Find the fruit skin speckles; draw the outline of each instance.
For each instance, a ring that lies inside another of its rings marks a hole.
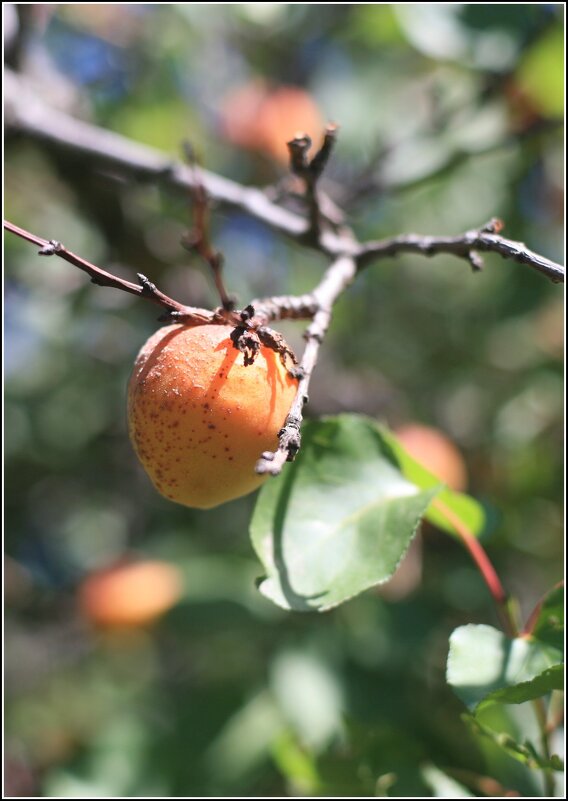
[[[272,349],[262,345],[253,365],[245,366],[243,354],[235,348],[231,339],[232,327],[223,325],[187,326],[176,324],[159,329],[146,343],[138,354],[128,388],[128,416],[130,437],[139,459],[158,491],[171,500],[189,507],[207,509],[249,493],[258,487],[266,478],[255,474],[255,464],[263,451],[277,449],[278,436],[296,393],[297,383]]]

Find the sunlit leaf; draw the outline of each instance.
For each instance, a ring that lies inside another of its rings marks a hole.
[[[461,626],[453,632],[450,638],[450,647],[447,665],[447,680],[458,696],[472,711],[494,702],[517,704],[536,698],[563,687],[563,669],[561,652],[547,645],[524,638],[511,639],[501,632],[488,625],[472,625]]]
[[[314,752],[321,752],[331,740],[340,736],[343,729],[343,704],[338,679],[323,662],[312,654],[296,651],[286,651],[278,655],[271,672],[271,688],[284,718],[296,733],[300,742]]]
[[[241,707],[227,722],[209,747],[205,756],[207,765],[218,781],[232,786],[248,778],[252,772],[266,757],[274,740],[278,738],[285,729],[285,722],[269,692],[263,691],[254,696]]]
[[[312,795],[320,795],[321,782],[313,756],[300,746],[294,737],[290,732],[285,731],[273,741],[271,749],[273,759],[277,767],[291,784],[296,794],[301,795],[307,794]]]
[[[422,491],[402,475],[390,445],[374,422],[358,416],[344,415],[304,426],[302,450],[295,464],[287,466],[279,477],[266,483],[261,491],[251,525],[252,542],[268,576],[260,584],[261,592],[281,607],[302,611],[327,610],[372,586],[386,581],[392,576],[405,553],[422,516],[438,489],[438,485]]]
[[[436,499],[449,508],[473,534],[477,536],[483,531],[485,524],[485,514],[482,506],[469,495],[453,491],[443,486]],[[405,477],[423,491],[440,485],[440,481],[437,477],[410,455],[392,432],[381,429],[382,434],[395,453],[399,468]],[[428,509],[425,517],[429,522],[441,529],[455,536],[455,531],[452,525],[442,512],[433,505]]]

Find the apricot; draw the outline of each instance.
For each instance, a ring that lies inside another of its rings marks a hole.
[[[231,338],[234,329],[226,325],[207,325],[192,327],[176,324],[159,329],[145,344],[137,357],[129,385],[128,400],[129,433],[137,455],[157,490],[168,499],[190,507],[208,509],[251,492],[265,480],[255,473],[255,465],[263,451],[277,449],[278,435],[292,404],[297,384],[281,361],[280,355],[269,347],[262,345],[253,363],[245,366],[243,355],[235,346]]]
[[[408,453],[442,481],[451,489],[458,491],[465,490],[468,482],[467,471],[463,457],[455,445],[447,436],[437,429],[416,423],[409,423],[395,430],[395,434]]]
[[[153,622],[171,608],[180,598],[182,587],[182,576],[174,566],[158,561],[143,561],[117,565],[94,572],[87,577],[79,589],[79,606],[83,615],[93,624],[103,627],[132,627],[141,626]]]
[[[238,146],[263,152],[282,163],[287,164],[289,160],[289,154],[286,142],[294,137],[298,132],[307,133],[316,143],[321,137],[324,126],[322,117],[312,97],[302,87],[283,85],[272,89],[264,81],[254,80],[240,87],[224,99],[222,111],[224,133],[227,139]]]

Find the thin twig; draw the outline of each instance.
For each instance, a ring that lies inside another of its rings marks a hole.
[[[182,238],[182,246],[190,252],[196,251],[209,266],[213,274],[214,282],[224,310],[231,311],[235,308],[235,300],[226,290],[222,274],[223,270],[224,258],[221,252],[214,250],[211,243],[210,234],[210,208],[207,193],[197,170],[198,164],[195,152],[189,142],[184,142],[184,151],[188,164],[194,173],[194,184],[192,188],[193,209],[195,220],[193,230]]]
[[[552,710],[552,713],[549,712],[549,718],[546,727],[547,734],[550,735],[554,733],[556,729],[563,725],[565,714],[563,704],[559,702],[558,708]],[[559,690],[556,695],[561,696],[564,694]],[[554,705],[555,696],[553,695],[551,706]]]
[[[278,320],[291,319],[297,320],[304,319],[312,319],[318,310],[318,303],[313,292],[298,296],[289,295],[283,296],[274,296],[267,298],[253,300],[250,305],[254,308],[254,317],[260,325],[265,325],[270,322]]]
[[[377,259],[397,255],[401,253],[414,253],[430,257],[439,254],[450,254],[468,260],[474,268],[480,269],[482,263],[477,251],[494,252],[503,257],[531,267],[540,272],[554,282],[559,283],[564,281],[564,267],[528,249],[524,243],[509,240],[493,232],[491,226],[499,221],[491,221],[479,229],[472,230],[456,237],[446,237],[406,234],[383,240],[367,242],[362,245],[358,255],[359,268],[363,268]]]
[[[547,713],[547,709],[544,698],[540,697],[532,700],[532,704],[539,730],[542,755],[547,762],[551,760],[550,737],[550,733],[548,729]],[[555,794],[555,779],[553,770],[550,768],[544,768],[543,773],[546,797],[552,798]]]
[[[351,282],[356,274],[356,264],[353,258],[346,256],[341,256],[329,267],[320,283],[312,293],[313,301],[317,309],[310,325],[304,335],[307,342],[298,370],[299,380],[297,391],[289,413],[282,429],[279,434],[279,446],[276,452],[264,452],[255,469],[258,474],[278,475],[286,461],[293,461],[301,445],[300,429],[303,417],[303,408],[308,400],[308,390],[313,370],[317,362],[319,349],[330,323],[333,305],[339,296]]]
[[[250,306],[253,310],[250,314],[237,310],[231,311],[220,308],[212,310],[197,308],[179,303],[158,290],[154,284],[143,274],[137,274],[139,283],[135,284],[112,274],[68,250],[62,243],[53,239],[47,240],[5,220],[3,228],[40,248],[38,255],[47,256],[56,255],[89,274],[93,283],[122,290],[153,302],[166,310],[168,316],[160,319],[164,321],[174,321],[190,325],[197,325],[221,323],[241,327],[254,331],[265,328],[269,322],[285,319],[312,319],[319,308],[318,302],[313,293],[298,296],[286,295],[254,300]]]
[[[155,304],[165,309],[171,319],[182,319],[187,325],[200,325],[214,322],[218,312],[183,305],[163,293],[142,274],[138,274],[138,284],[122,279],[91,263],[69,250],[60,242],[54,239],[48,240],[31,233],[19,227],[8,221],[4,221],[4,228],[10,232],[25,240],[34,244],[40,248],[38,255],[45,256],[57,256],[86,272],[91,278],[92,282],[100,286],[115,288],[146,299]]]
[[[290,154],[290,167],[292,172],[303,180],[305,187],[305,194],[308,208],[309,224],[308,236],[312,238],[315,242],[319,242],[322,231],[322,209],[323,201],[318,190],[318,182],[332,152],[336,139],[338,127],[335,123],[329,123],[326,127],[322,144],[312,159],[307,158],[312,143],[310,137],[306,134],[299,134],[287,143]]]

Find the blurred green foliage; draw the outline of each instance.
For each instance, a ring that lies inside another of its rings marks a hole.
[[[63,261],[38,259],[29,243],[6,237],[6,794],[14,796],[419,795],[483,791],[476,776],[490,776],[524,796],[543,793],[538,774],[459,720],[464,709],[443,681],[448,635],[459,623],[496,623],[484,585],[458,544],[430,528],[424,533],[418,581],[397,594],[368,592],[331,613],[301,615],[274,609],[254,588],[261,571],[246,535],[254,497],[204,513],[175,506],[159,497],[139,468],[127,440],[124,387],[139,346],[157,326],[155,308],[120,292],[94,286]],[[360,238],[376,238],[402,233],[456,234],[499,216],[507,222],[504,234],[561,261],[563,208],[563,8],[558,4],[261,4],[19,5],[6,51],[11,66],[25,74],[52,104],[177,156],[181,139],[193,141],[208,168],[245,183],[264,185],[285,172],[264,153],[239,150],[223,136],[223,98],[255,78],[305,87],[326,117],[342,125],[337,150],[326,177],[329,193],[347,209]],[[562,573],[562,291],[528,268],[487,255],[485,272],[474,275],[457,259],[406,256],[371,267],[340,300],[314,377],[308,413],[363,412],[394,425],[415,419],[443,430],[461,448],[469,468],[471,492],[485,505],[490,524],[484,540],[508,588],[517,594],[524,617]],[[209,274],[178,245],[189,222],[188,199],[101,173],[86,160],[50,151],[8,131],[5,170],[6,216],[36,234],[56,238],[89,260],[126,276],[140,270],[176,299],[212,308],[217,303]],[[149,630],[112,635],[93,632],[77,606],[77,589],[86,575],[130,553],[169,560],[184,574],[184,599]],[[310,290],[325,266],[321,257],[283,240],[255,221],[220,209],[213,214],[213,241],[226,255],[226,281],[243,305],[255,296]],[[496,710],[513,735],[531,726],[531,709]],[[301,348],[301,325],[288,323],[281,330]]]

